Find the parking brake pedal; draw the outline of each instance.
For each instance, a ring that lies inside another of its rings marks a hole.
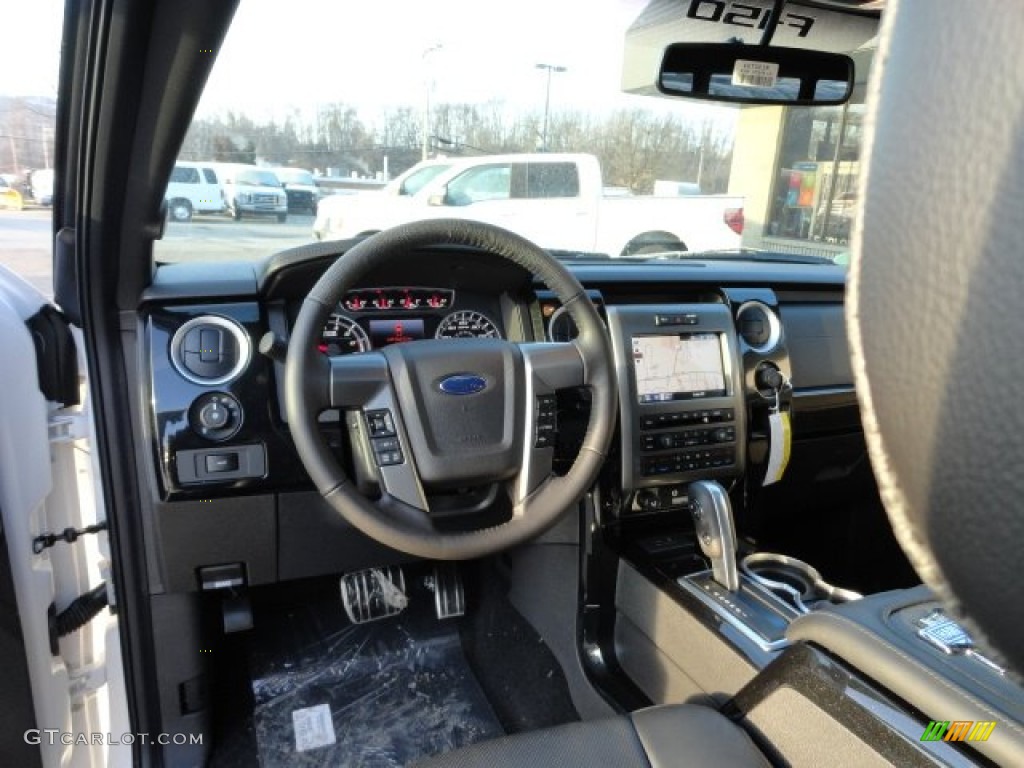
[[[458,617],[465,614],[465,593],[463,584],[457,564],[452,562],[435,563],[432,577],[428,578],[426,584],[434,592],[435,600],[435,608],[438,619],[444,619]]]
[[[387,618],[401,613],[408,605],[404,575],[402,569],[396,565],[382,568],[372,568],[346,574],[341,577],[340,584],[341,598],[348,618],[356,625]]]

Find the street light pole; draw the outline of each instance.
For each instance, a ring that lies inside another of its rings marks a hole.
[[[548,147],[548,135],[550,104],[551,76],[553,72],[559,73],[563,73],[567,71],[567,67],[542,63],[538,63],[535,68],[539,69],[546,70],[546,81],[545,104],[542,137],[542,151],[547,151]]]
[[[427,67],[427,59],[428,55],[442,49],[443,45],[439,43],[424,50],[422,54],[423,68],[425,80],[425,95],[421,134],[422,140],[422,161],[428,160],[429,150],[430,128],[430,95],[432,84],[432,79],[429,71]]]

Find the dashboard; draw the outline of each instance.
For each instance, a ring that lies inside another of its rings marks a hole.
[[[801,443],[859,431],[859,417],[847,360],[842,310],[845,272],[826,265],[697,261],[674,264],[569,264],[606,323],[615,359],[620,408],[618,434],[601,480],[604,496],[616,500],[608,512],[622,519],[671,512],[684,502],[686,484],[703,477],[758,487],[766,469],[769,410],[777,405],[792,412],[795,459]],[[249,562],[256,582],[338,571],[359,562],[382,563],[399,555],[381,550],[337,519],[315,492],[293,446],[282,406],[283,364],[258,350],[268,331],[286,342],[304,297],[338,254],[324,254],[322,245],[312,252],[278,255],[265,262],[222,265],[176,264],[161,267],[142,307],[139,415],[153,448],[145,468],[157,477],[152,539],[163,552],[165,587],[194,590],[196,569],[207,560]],[[321,330],[317,347],[326,355],[346,355],[429,339],[499,338],[514,342],[567,341],[576,331],[552,294],[519,267],[467,249],[436,249],[410,254],[365,278],[343,297]],[[570,464],[590,413],[587,391],[559,392],[554,469]],[[323,437],[347,471],[353,475],[351,418],[329,411],[321,419]],[[774,370],[793,383],[778,394],[765,384]],[[807,454],[824,456],[819,443]]]

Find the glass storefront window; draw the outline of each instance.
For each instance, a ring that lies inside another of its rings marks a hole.
[[[853,104],[840,107],[786,110],[777,174],[765,234],[773,237],[821,242],[838,245],[848,245],[857,204],[856,193],[860,163],[863,105]]]

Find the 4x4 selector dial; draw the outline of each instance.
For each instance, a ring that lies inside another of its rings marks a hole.
[[[202,395],[193,402],[189,412],[189,421],[194,431],[205,438],[215,441],[223,441],[235,436],[242,425],[242,409],[240,403],[232,396],[225,393],[213,392]]]

